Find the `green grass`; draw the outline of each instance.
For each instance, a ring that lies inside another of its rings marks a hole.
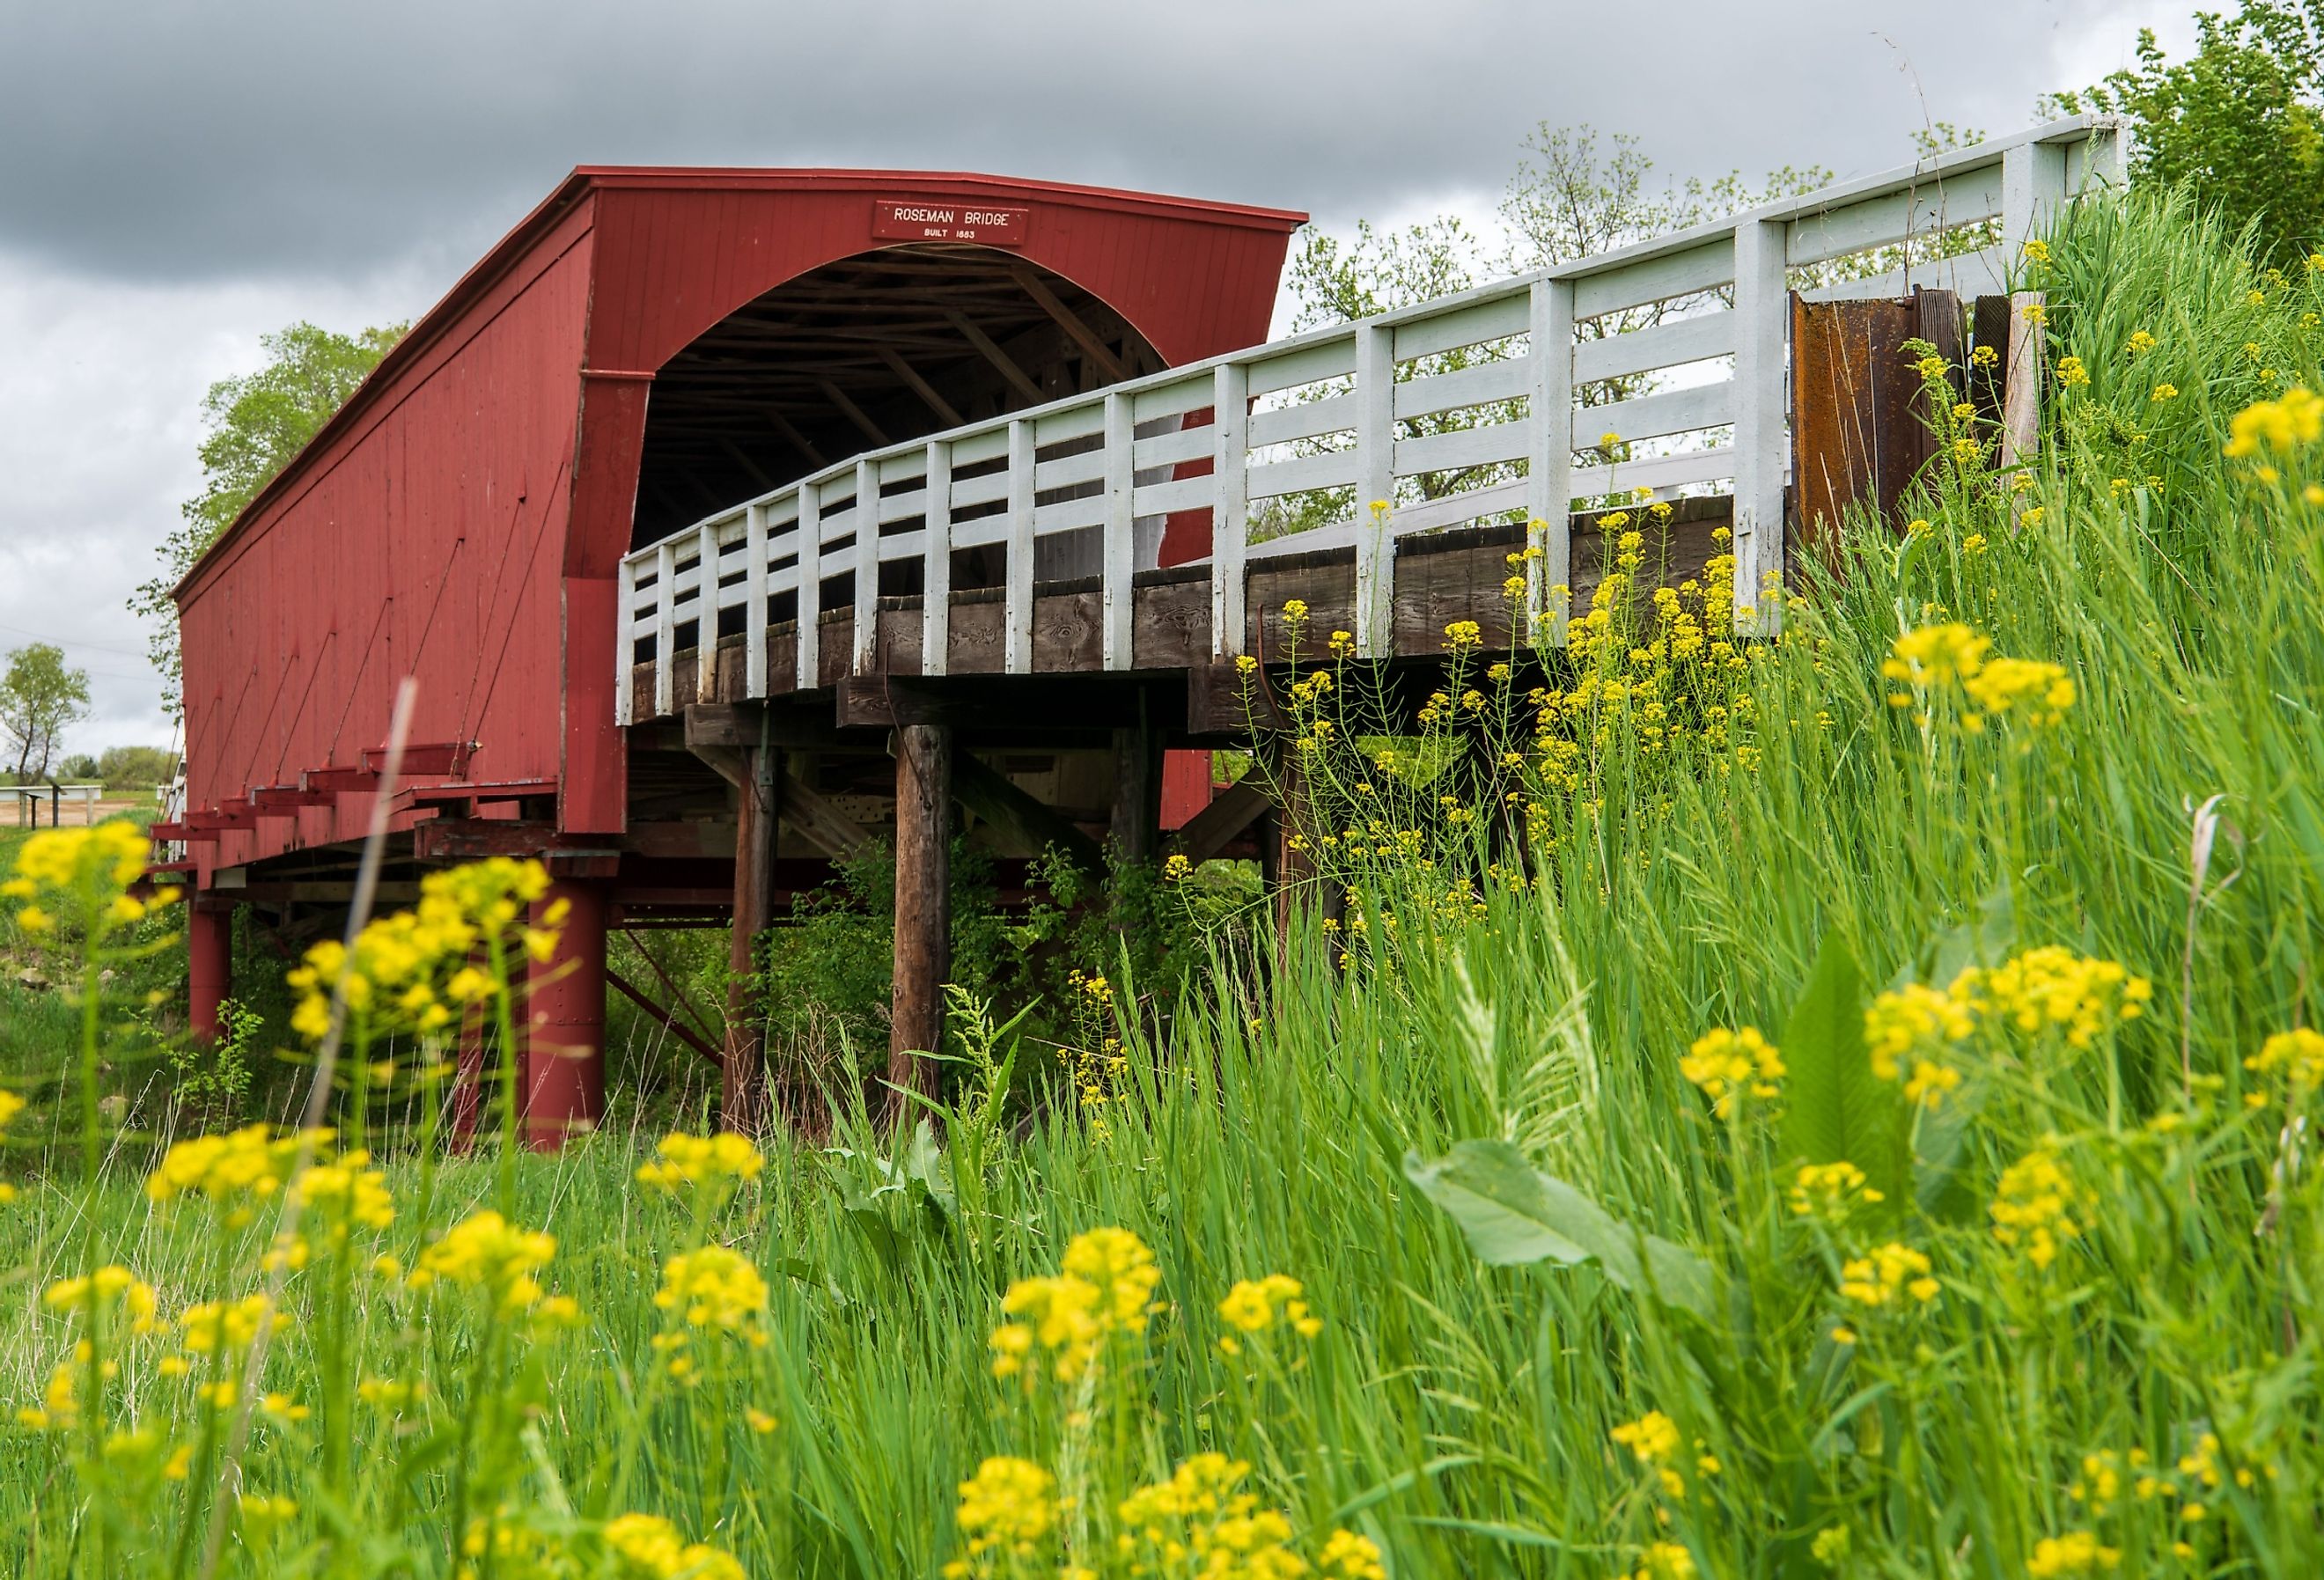
[[[224,1546],[227,1574],[452,1574],[462,1510],[504,1504],[512,1544],[493,1574],[629,1575],[594,1533],[624,1510],[656,1511],[764,1576],[931,1575],[963,1552],[955,1488],[991,1454],[1029,1458],[1076,1493],[1074,1562],[1126,1573],[1106,1537],[1117,1500],[1203,1448],[1250,1462],[1246,1485],[1311,1559],[1335,1528],[1369,1537],[1395,1575],[1629,1575],[1665,1541],[1705,1575],[2024,1575],[2064,1558],[2040,1545],[2085,1532],[2129,1574],[2306,1575],[2324,1565],[2315,1332],[2320,1189],[2312,1159],[2276,1188],[2283,1079],[2245,1068],[2268,1035],[2313,1023],[2324,870],[2324,515],[2296,486],[2324,476],[2324,443],[2281,461],[2288,485],[2256,485],[2220,457],[2234,414],[2276,387],[2319,381],[2316,278],[2267,285],[2180,204],[2087,210],[2052,245],[2052,348],[2082,357],[2092,382],[2058,392],[2057,429],[2025,495],[2044,515],[2013,532],[2005,485],[1943,490],[1912,545],[1862,533],[1840,575],[1813,575],[1780,642],[1749,650],[1750,752],[1644,753],[1618,709],[1580,796],[1546,796],[1539,889],[1486,884],[1448,906],[1446,873],[1388,863],[1362,874],[1360,934],[1296,930],[1278,969],[1225,962],[1167,1025],[1128,1020],[1111,1102],[982,1113],[969,1076],[940,1156],[849,1123],[828,1146],[774,1146],[765,1175],[715,1217],[664,1206],[630,1178],[644,1138],[610,1132],[554,1161],[392,1165],[401,1218],[379,1241],[412,1266],[425,1232],[489,1199],[559,1239],[542,1281],[586,1314],[578,1330],[526,1344],[459,1299],[391,1293],[357,1255],[323,1256],[291,1285],[303,1314],[268,1374],[316,1414],[257,1430],[247,1486],[298,1501],[286,1525],[244,1519]],[[1783,1196],[1813,1113],[1875,1142],[1902,1100],[1844,1060],[1856,1012],[1792,1014],[1827,938],[1844,944],[1873,987],[1946,979],[1959,957],[2060,946],[2153,980],[2150,1009],[2086,1048],[1984,1032],[1947,1051],[1967,1082],[1914,1135],[1915,1183],[1853,1226],[1794,1218]],[[32,1298],[96,1249],[155,1283],[162,1311],[254,1288],[264,1224],[223,1235],[201,1209],[151,1205],[124,1161],[91,1198],[61,1169],[0,1216],[0,1265],[21,1269],[0,1312],[0,1393],[34,1402],[71,1334]],[[38,1573],[167,1573],[187,1499],[134,1445],[76,1472],[88,1437],[13,1429],[0,1442],[0,1545]],[[1075,1234],[1112,1224],[1153,1248],[1161,1304],[1141,1339],[1121,1337],[1086,1397],[993,1380],[988,1342],[1012,1280],[1055,1271]],[[1894,707],[1880,667],[1901,633],[1948,617],[1974,623],[2003,653],[2065,665],[2080,695],[2055,725],[1962,732],[1947,706]],[[1410,1170],[1465,1143],[1479,1188],[1517,1190],[1545,1170],[1707,1272],[1708,1303],[1619,1268],[1635,1242],[1569,1206],[1539,1209],[1599,1253],[1517,1264],[1511,1226],[1439,1210]],[[762,1348],[696,1337],[711,1381],[673,1386],[651,1342],[678,1320],[650,1303],[663,1259],[709,1237],[747,1252],[770,1285]],[[1715,1121],[1679,1064],[1706,1029],[1745,1024],[1785,1043],[1792,1120]],[[2046,1146],[2074,1181],[2076,1229],[2046,1271],[1989,1231],[2003,1171]],[[1216,1304],[1236,1280],[1294,1275],[1324,1326],[1222,1353]],[[1835,1293],[1848,1259],[1893,1240],[1931,1258],[1938,1295],[1868,1313]],[[138,1340],[115,1408],[183,1440],[198,1418]],[[355,1372],[425,1377],[436,1403],[394,1431],[331,1392]],[[1676,1496],[1609,1434],[1653,1410],[1674,1423]],[[977,1557],[976,1574],[1055,1575],[1066,1555],[1051,1531]],[[2216,794],[2226,820],[2190,908],[2191,809]],[[2084,1456],[2111,1455],[2124,1483],[2104,1498]],[[2133,1455],[2147,1455],[2169,1494],[2139,1497]]]

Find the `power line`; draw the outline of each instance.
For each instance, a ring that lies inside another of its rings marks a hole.
[[[5,622],[0,622],[0,630],[5,630],[63,647],[86,649],[113,655],[142,660],[149,657],[147,653],[114,648],[79,639],[57,636]]]

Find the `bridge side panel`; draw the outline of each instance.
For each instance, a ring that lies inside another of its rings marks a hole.
[[[414,741],[482,743],[466,772],[476,781],[556,781],[560,772],[560,569],[576,440],[576,379],[587,294],[589,216],[584,207],[389,370],[390,381],[295,467],[289,488],[272,497],[180,593],[191,807],[234,801],[259,785],[296,784],[303,770],[361,765],[363,751],[382,744],[396,683],[408,671],[419,679]],[[195,846],[204,886],[217,869],[363,835],[371,797],[349,792]]]

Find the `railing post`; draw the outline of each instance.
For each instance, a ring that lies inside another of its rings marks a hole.
[[[1569,280],[1540,280],[1531,286],[1529,417],[1532,434],[1527,474],[1528,546],[1542,550],[1526,560],[1525,629],[1513,644],[1561,647],[1566,644],[1571,576],[1572,429],[1573,349],[1573,286]]]
[[[1356,448],[1354,615],[1358,654],[1367,658],[1385,658],[1393,651],[1392,609],[1394,545],[1388,511],[1375,510],[1375,504],[1392,505],[1394,494],[1393,329],[1384,325],[1365,323],[1355,326],[1354,427]]]
[[[2009,146],[2003,153],[2003,242],[2007,263],[2015,264],[2025,242],[2034,239],[2052,224],[2065,195],[2065,149],[2062,144],[2026,142]]]
[[[1004,610],[1004,672],[1028,673],[1032,668],[1032,647],[1037,445],[1031,420],[1019,418],[1010,424],[1009,515],[1006,545]]]
[[[1114,390],[1104,396],[1104,475],[1105,507],[1102,534],[1102,665],[1110,671],[1132,668],[1135,551],[1134,534],[1134,432],[1130,398]]]
[[[2003,155],[2003,239],[2006,267],[2015,267],[2022,256],[2024,245],[2052,226],[2065,197],[2065,148],[2058,144],[2026,143],[2009,147]],[[2038,442],[2040,373],[2043,358],[2043,329],[2028,310],[2043,299],[2037,292],[2012,292],[2007,349],[2003,383],[2002,466],[2014,467],[2029,458]]]
[[[951,557],[951,449],[945,441],[932,441],[927,445],[924,523],[924,559],[921,670],[924,675],[943,676],[947,670]]]
[[[851,672],[860,675],[872,672],[878,634],[880,502],[879,469],[876,461],[860,458],[855,466],[853,614]]]
[[[699,528],[697,541],[697,614],[696,701],[706,703],[715,699],[719,600],[719,550],[715,522],[706,522]]]
[[[2111,121],[2092,125],[2083,143],[2081,179],[2075,188],[2076,191],[2095,189],[2121,192],[2129,183],[2130,138],[2126,126]]]
[[[627,726],[633,722],[632,671],[635,648],[633,631],[636,571],[634,559],[626,555],[618,565],[616,581],[616,628],[614,648],[614,721],[618,726]]]
[[[1213,513],[1212,541],[1212,651],[1217,659],[1239,655],[1244,649],[1246,614],[1245,554],[1248,522],[1248,370],[1239,364],[1221,364],[1214,371],[1214,401]]]
[[[768,584],[767,506],[761,503],[746,506],[745,525],[747,606],[745,620],[745,696],[761,698],[768,694],[767,652]]]
[[[657,547],[656,656],[654,679],[655,714],[659,716],[669,716],[676,711],[674,685],[676,541],[668,539]]]
[[[1734,503],[1735,614],[1738,629],[1775,629],[1781,614],[1772,609],[1763,626],[1757,620],[1758,603],[1771,577],[1780,580],[1784,567],[1784,494],[1788,451],[1785,351],[1789,307],[1784,259],[1785,226],[1781,221],[1743,221],[1735,231],[1736,393],[1736,467]]]
[[[796,670],[795,686],[801,690],[815,688],[819,683],[820,544],[820,485],[809,479],[798,484],[798,513],[797,525]]]

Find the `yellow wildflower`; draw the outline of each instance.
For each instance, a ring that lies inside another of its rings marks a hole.
[[[2289,1071],[2292,1086],[2304,1092],[2324,1086],[2324,1035],[2306,1027],[2273,1034],[2264,1041],[2259,1053],[2244,1060],[2245,1067],[2261,1075]]]
[[[2058,366],[2058,375],[2061,384],[2067,387],[2086,385],[2090,382],[2089,371],[2080,357],[2070,355],[2061,358]]]
[[[72,1276],[52,1284],[43,1294],[42,1304],[51,1310],[82,1317],[97,1312],[112,1317],[115,1307],[129,1332],[140,1335],[155,1331],[156,1296],[152,1287],[119,1264],[108,1264],[90,1274]]]
[[[687,1542],[671,1521],[658,1516],[630,1512],[607,1523],[603,1533],[606,1548],[622,1561],[622,1575],[644,1580],[746,1580],[744,1569],[733,1557],[706,1544]]]
[[[997,1550],[1019,1558],[1033,1557],[1038,1545],[1056,1528],[1058,1516],[1055,1477],[1031,1461],[1008,1456],[993,1456],[983,1459],[973,1478],[959,1483],[956,1524],[967,1541],[967,1550],[972,1558]]]
[[[265,1293],[254,1293],[238,1300],[199,1303],[187,1307],[180,1316],[183,1348],[191,1354],[237,1355],[246,1351],[254,1340],[261,1322],[273,1307]],[[274,1310],[270,1329],[279,1335],[294,1320],[289,1312]]]
[[[2072,1531],[2060,1537],[2040,1538],[2026,1562],[2027,1574],[2034,1580],[2053,1580],[2057,1577],[2089,1575],[2115,1570],[2120,1563],[2120,1550],[2100,1545],[2089,1531]]]
[[[1677,1543],[1657,1540],[1642,1549],[1640,1565],[1628,1580],[1696,1580],[1699,1571],[1690,1549]]]
[[[2324,439],[2324,397],[2298,385],[2277,399],[2258,402],[2242,411],[2231,420],[2231,436],[2223,451],[2230,459],[2255,457],[2264,447],[2284,452]]]
[[[2045,661],[1997,656],[1964,679],[1963,687],[1970,699],[1987,714],[1998,716],[2017,709],[2031,725],[2053,724],[2076,699],[2075,686],[2061,665]],[[2037,508],[2025,513],[2025,524],[2037,527],[2042,512]]]
[[[1664,1492],[1674,1498],[1684,1493],[1684,1478],[1672,1465],[1681,1452],[1683,1440],[1674,1421],[1659,1410],[1652,1410],[1635,1421],[1615,1426],[1609,1436],[1616,1445],[1628,1448],[1643,1468],[1653,1470]]]
[[[2154,348],[2158,343],[2156,337],[2143,328],[2133,333],[2126,343],[2128,351],[2134,356],[2141,355]]]
[[[1452,623],[1444,628],[1447,650],[1456,653],[1475,649],[1481,645],[1481,631],[1477,622],[1462,620]]]
[[[663,1285],[652,1299],[660,1309],[681,1311],[687,1326],[744,1335],[763,1342],[755,1321],[768,1307],[770,1291],[753,1262],[729,1248],[712,1245],[671,1257],[665,1265]]]
[[[423,1288],[438,1280],[486,1290],[503,1309],[530,1307],[544,1293],[532,1274],[546,1265],[554,1254],[558,1242],[546,1233],[517,1229],[494,1209],[476,1212],[450,1228],[422,1253],[410,1282]]]
[[[1074,1381],[1093,1364],[1107,1337],[1116,1333],[1144,1333],[1152,1293],[1160,1278],[1150,1251],[1134,1235],[1116,1227],[1084,1232],[1069,1244],[1059,1276],[1020,1279],[1003,1295],[1003,1315],[1028,1320],[1001,1324],[991,1335],[995,1376],[1006,1377],[1022,1371],[1035,1345],[1051,1353],[1053,1370],[1061,1380]]]
[[[1795,1216],[1815,1215],[1841,1222],[1858,1206],[1876,1205],[1886,1199],[1884,1193],[1869,1186],[1863,1172],[1850,1161],[1840,1160],[1825,1165],[1801,1164],[1788,1192],[1791,1208]]]
[[[1960,622],[1922,627],[1898,637],[1892,647],[1892,656],[1883,663],[1884,677],[1923,688],[1941,687],[1974,674],[1982,667],[1992,642]]]
[[[2055,945],[2022,952],[1985,975],[1982,985],[1992,1013],[2027,1034],[2048,1029],[2062,1031],[2069,1045],[2078,1049],[2089,1048],[2107,1028],[2141,1017],[2153,995],[2152,984],[2113,961],[2090,958]]]
[[[1218,1304],[1219,1314],[1229,1325],[1245,1334],[1257,1334],[1281,1323],[1304,1337],[1312,1337],[1321,1331],[1322,1321],[1311,1314],[1300,1282],[1282,1274],[1270,1274],[1258,1280],[1239,1280]],[[1240,1344],[1231,1335],[1221,1340],[1221,1347],[1230,1354],[1239,1353]]]
[[[165,1202],[184,1195],[200,1193],[215,1204],[226,1204],[245,1194],[261,1199],[272,1196],[283,1182],[300,1146],[296,1135],[275,1137],[265,1124],[252,1124],[228,1133],[205,1135],[173,1143],[146,1183],[146,1194],[155,1202]],[[329,1138],[326,1131],[310,1139],[318,1143]]]
[[[1388,1580],[1379,1548],[1368,1538],[1342,1528],[1333,1530],[1317,1555],[1317,1568],[1331,1580]]]
[[[2060,1239],[2078,1237],[2081,1230],[2072,1215],[2080,1195],[2053,1152],[2039,1146],[2004,1171],[1989,1210],[1995,1237],[2003,1243],[2022,1249],[2037,1270],[2046,1270],[2056,1258]]]
[[[2180,393],[2175,385],[2167,382],[2155,384],[2149,398],[2153,402],[2165,402],[2177,399]]]
[[[641,1183],[674,1194],[692,1187],[706,1186],[722,1187],[756,1178],[764,1168],[764,1155],[746,1138],[730,1131],[705,1138],[678,1132],[666,1136],[657,1144],[657,1159],[640,1166],[634,1177]]]
[[[1866,1256],[1844,1262],[1838,1289],[1842,1298],[1860,1306],[1878,1308],[1900,1303],[1904,1295],[1922,1304],[1934,1299],[1940,1290],[1929,1257],[1918,1251],[1894,1242],[1877,1248]]]
[[[1697,1039],[1681,1061],[1681,1073],[1713,1101],[1714,1114],[1722,1119],[1729,1117],[1742,1094],[1766,1100],[1779,1095],[1778,1082],[1786,1073],[1778,1051],[1756,1028],[1747,1026],[1737,1030],[1714,1029]]]

